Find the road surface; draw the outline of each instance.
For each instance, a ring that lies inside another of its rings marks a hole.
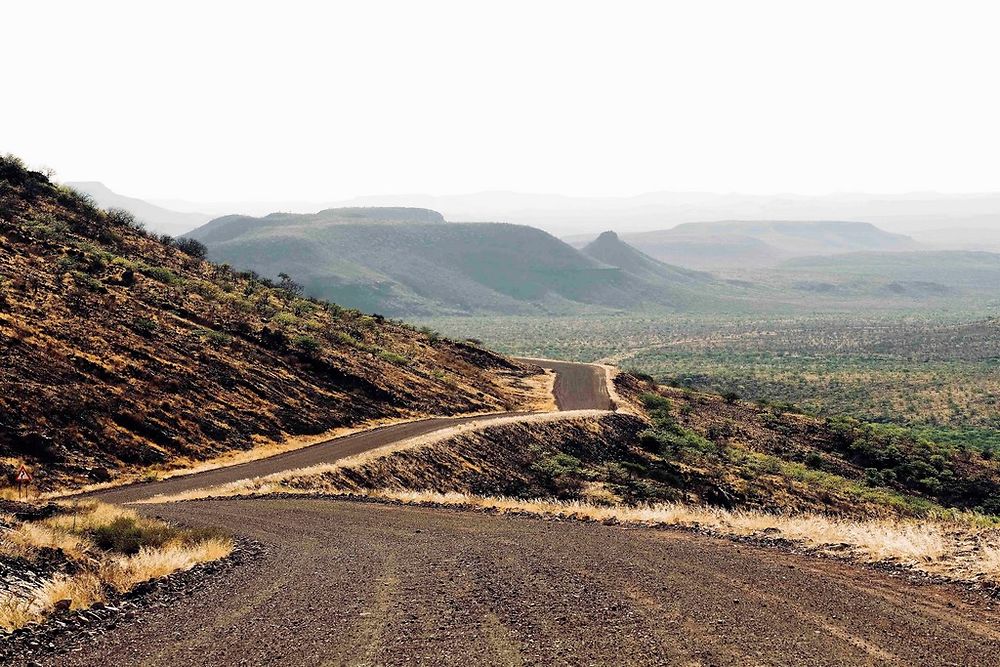
[[[281,665],[973,665],[1000,665],[1000,624],[984,598],[938,585],[917,585],[860,568],[685,533],[499,516],[451,510],[315,499],[231,499],[156,506],[151,510],[164,517],[194,524],[224,526],[267,545],[264,559],[227,571],[172,606],[151,611],[59,659],[59,665],[180,666]]]
[[[949,586],[912,582],[860,567],[676,531],[618,527],[417,507],[323,499],[264,499],[213,500],[146,506],[142,510],[188,524],[225,527],[265,545],[263,558],[224,572],[175,604],[145,612],[104,636],[78,640],[77,652],[58,657],[58,665],[139,665],[177,667],[192,665],[608,665],[1000,665],[1000,617],[985,597]],[[154,494],[170,483],[190,484],[189,488],[304,464],[288,454],[240,467],[102,494],[107,500]],[[596,371],[562,367],[556,386],[560,408],[606,407],[607,392]],[[436,419],[324,443],[292,454],[327,460],[439,426]]]

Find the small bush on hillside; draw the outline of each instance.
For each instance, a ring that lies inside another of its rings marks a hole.
[[[288,312],[278,312],[272,319],[273,323],[286,327],[295,327],[299,322],[299,318],[293,314]]]
[[[300,351],[309,356],[314,356],[318,355],[322,348],[320,341],[313,337],[308,335],[300,335],[293,338],[292,341],[293,345]]]
[[[531,465],[531,469],[538,479],[540,484],[557,497],[576,497],[584,486],[584,480],[582,476],[583,464],[579,459],[569,454],[560,452],[553,455],[545,456],[537,460]]]
[[[102,292],[106,290],[103,283],[91,276],[81,271],[72,271],[71,275],[76,285],[91,292]]]
[[[207,248],[202,242],[192,238],[182,237],[175,240],[174,244],[179,250],[192,257],[199,259],[204,259],[207,255]]]
[[[135,331],[144,336],[151,336],[158,328],[157,322],[147,317],[139,317],[132,321]]]
[[[166,267],[152,266],[141,267],[141,272],[145,275],[167,285],[174,285],[183,282],[182,278]]]
[[[206,328],[201,329],[197,329],[194,333],[200,337],[208,344],[213,347],[218,348],[226,346],[233,342],[232,336],[222,332]]]
[[[380,358],[393,364],[401,366],[408,364],[408,358],[388,350],[382,350],[377,354]]]
[[[126,210],[117,208],[111,208],[106,211],[107,220],[114,226],[125,228],[142,234],[148,236],[148,232],[142,222],[138,221],[132,213]]]
[[[441,337],[440,333],[430,328],[430,327],[425,326],[420,328],[420,332],[428,338],[429,342],[433,343],[439,341]]]
[[[304,287],[295,281],[286,273],[279,273],[279,279],[278,288],[294,296],[301,296]]]

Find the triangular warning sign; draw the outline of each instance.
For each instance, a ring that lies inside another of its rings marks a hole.
[[[32,480],[32,476],[24,465],[21,465],[17,473],[16,477],[16,481],[20,483],[26,482],[30,482]]]

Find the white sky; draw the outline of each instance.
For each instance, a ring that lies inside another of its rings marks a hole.
[[[767,193],[974,191],[1000,191],[999,2],[790,1],[582,2],[578,1],[414,2],[95,2],[46,0],[42,2],[5,2],[0,17],[5,57],[0,98],[0,151],[17,153],[31,164],[52,166],[61,180],[99,180],[125,195],[203,200],[329,200],[364,194],[421,192],[443,194],[499,189],[579,195],[624,195],[656,190]]]

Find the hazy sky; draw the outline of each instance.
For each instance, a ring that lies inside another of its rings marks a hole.
[[[5,61],[0,109],[0,150],[55,168],[61,180],[100,180],[126,195],[204,200],[329,200],[364,194],[424,192],[442,194],[498,189],[583,195],[621,195],[659,190],[763,193],[861,191],[1000,191],[999,4],[995,2],[836,1],[532,2],[360,2],[95,2],[5,2],[2,12]]]

